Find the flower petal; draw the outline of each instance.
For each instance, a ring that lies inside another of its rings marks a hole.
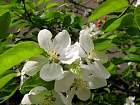
[[[66,97],[61,93],[54,92],[54,95],[56,99],[54,105],[67,105],[66,102]]]
[[[39,46],[45,50],[46,51],[48,51],[48,49],[52,48],[52,44],[51,37],[52,39],[52,34],[49,30],[45,29],[44,29],[40,31],[38,35],[38,38]]]
[[[22,71],[21,69],[21,74],[26,74],[30,76],[32,76],[38,72],[40,70],[37,69],[38,65],[37,67],[38,62],[36,61],[27,61],[24,65]]]
[[[31,94],[30,93],[29,98],[32,104],[37,105],[44,105],[46,103],[44,102],[48,100],[45,99],[45,94],[44,93],[40,93],[40,94],[33,95]]]
[[[89,53],[94,47],[93,41],[92,40],[88,34],[88,32],[80,32],[79,42],[82,49],[87,53]]]
[[[75,44],[70,46],[71,47],[67,47],[69,48],[65,50],[65,53],[60,56],[60,61],[64,64],[72,64],[76,59],[80,58],[79,55],[79,47],[76,42]]]
[[[30,94],[25,94],[21,102],[21,105],[31,105],[32,104],[28,96]]]
[[[60,65],[55,63],[50,63],[52,64],[46,64],[42,67],[40,72],[40,76],[43,80],[48,81],[57,80],[55,79],[63,78],[63,69]]]
[[[48,88],[46,88],[42,86],[38,86],[34,88],[28,93],[30,94],[34,94],[35,95],[36,94],[43,93],[48,90],[46,89]]]
[[[62,52],[63,54],[63,50],[68,47],[69,47],[71,43],[71,39],[69,34],[66,30],[62,30],[64,31],[58,33],[54,39],[53,42],[54,47],[57,52],[61,54]]]
[[[76,90],[74,86],[73,88],[72,88],[67,92],[66,101],[66,105],[72,105],[72,101],[76,92]]]
[[[90,90],[85,88],[78,88],[78,90],[76,92],[77,97],[81,100],[85,101],[89,99],[91,94]]]
[[[91,80],[89,83],[89,88],[91,89],[95,89],[103,87],[107,85],[106,79],[104,78],[92,76],[91,77],[90,76]]]
[[[137,0],[135,5],[133,6],[138,7],[136,6],[140,5],[140,0]]]
[[[65,71],[64,74],[64,78],[59,80],[56,80],[55,83],[54,90],[57,92],[66,92],[69,88],[70,90],[70,87],[74,81],[74,76],[71,72]]]
[[[32,104],[41,104],[45,103],[46,99],[46,97],[45,97],[48,91],[45,87],[41,86],[38,86],[34,88],[29,92],[29,96],[28,96]]]
[[[21,102],[22,105],[29,105],[36,104],[34,105],[38,104],[36,105],[40,104],[41,104],[41,105],[45,103],[46,99],[46,97],[45,97],[47,93],[48,90],[44,87],[42,86],[38,86],[34,88],[28,93],[30,94],[26,94],[23,98]]]
[[[105,68],[99,61],[95,61],[91,64],[89,64],[91,69],[92,69],[94,74],[95,74],[95,76],[101,77],[107,79],[110,77],[110,74]]]

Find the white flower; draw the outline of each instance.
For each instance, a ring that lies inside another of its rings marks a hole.
[[[62,101],[62,97],[63,98],[61,94],[55,92],[51,92],[46,89],[46,88],[42,86],[38,86],[34,88],[29,92],[30,93],[25,94],[21,102],[21,105],[34,105],[32,104],[37,105],[56,105],[61,104],[59,105],[64,105],[63,102],[64,98]]]
[[[66,30],[62,30],[64,31],[58,33],[52,41],[52,35],[50,31],[45,29],[43,30],[41,30],[38,35],[38,40],[40,47],[44,49],[52,59],[56,57],[56,59],[59,59],[61,63],[67,64],[71,64],[72,63],[78,58],[79,58],[79,56],[78,53],[79,55],[78,49],[76,45],[77,44],[71,45],[71,39],[69,34]]]
[[[126,103],[123,105],[135,105],[134,101],[135,99],[135,97],[129,96],[130,97],[126,98]]]
[[[140,0],[137,0],[134,6],[137,7],[139,4],[140,6]]]
[[[57,92],[66,92],[67,94],[66,99],[66,103],[69,103],[70,104],[72,100],[74,95],[76,94],[78,98],[84,101],[86,101],[88,98],[89,100],[89,98],[91,94],[90,92],[89,81],[83,80],[85,79],[81,76],[82,77],[77,76],[72,73],[68,71],[65,71],[64,74],[64,78],[59,80],[56,80],[55,83],[54,90]]]
[[[80,31],[80,34],[89,35],[91,37],[95,37],[100,34],[103,34],[103,32],[102,32],[97,28],[95,24],[90,23],[89,27],[87,26],[86,25],[84,29]]]
[[[54,90],[58,92],[66,92],[67,94],[66,100],[68,100],[65,102],[69,103],[71,102],[74,95],[78,95],[76,96],[81,100],[85,101],[89,98],[91,94],[90,89],[95,89],[106,86],[107,85],[106,78],[109,78],[110,74],[106,71],[103,71],[106,69],[101,65],[99,64],[101,63],[95,62],[94,64],[88,65],[82,65],[81,68],[81,73],[80,75],[76,75],[72,73],[69,71],[65,71],[64,74],[64,78],[59,80],[56,80],[55,83]]]
[[[25,94],[21,102],[22,105],[26,105],[37,104],[42,104],[48,101],[47,100],[46,98],[49,98],[45,96],[47,96],[47,94],[48,90],[44,87],[42,86],[38,86],[34,88],[27,94]]]
[[[88,59],[99,60],[98,56],[97,55],[94,50],[94,45],[92,40],[90,36],[88,35],[90,34],[86,34],[80,33],[79,42],[79,48],[80,52],[79,50],[80,55],[79,53],[80,57]]]
[[[76,44],[72,45],[71,44],[71,39],[68,32],[66,30],[62,30],[64,31],[58,33],[52,41],[52,33],[48,30],[44,29],[40,31],[38,35],[38,40],[40,47],[44,49],[47,53],[49,57],[49,58],[52,62],[53,63],[48,63],[46,64],[41,68],[40,75],[41,78],[46,81],[50,81],[52,80],[59,79],[63,78],[63,70],[62,66],[57,63],[58,62],[60,61],[61,63],[66,64],[70,64],[74,62],[75,60],[79,58],[79,50],[77,45]]]
[[[42,66],[46,63],[48,63],[48,59],[46,57],[39,55],[41,56],[38,56],[34,58],[31,59],[25,63],[21,71],[21,75],[27,74],[28,76],[32,76],[37,73]]]
[[[81,64],[81,69],[83,69],[83,75],[86,75],[84,77],[86,78],[84,79],[91,82],[89,84],[91,89],[95,89],[106,86],[107,85],[106,78],[107,80],[110,76],[110,74],[105,68],[99,61],[94,61],[94,62],[87,64],[89,65]]]
[[[34,61],[27,61],[24,65],[22,69],[21,74],[22,75],[26,74],[30,76],[34,75],[38,70],[37,69],[38,66],[36,65],[40,62]]]
[[[21,73],[21,79],[20,86],[22,86],[22,85],[26,79],[26,75],[31,76],[35,75],[39,70],[40,72],[41,67],[49,61],[46,59],[46,57],[39,55],[41,56],[38,56],[34,58],[31,59],[25,63],[22,69],[20,75]]]
[[[80,52],[81,60],[84,58],[87,64],[81,63],[78,65],[80,69],[80,77],[79,75],[75,75],[72,73],[68,71],[65,71],[63,79],[57,80],[55,82],[55,88],[54,86],[55,91],[60,92],[65,92],[71,94],[73,95],[69,95],[66,97],[68,103],[69,101],[73,99],[72,98],[73,97],[75,93],[76,94],[78,98],[84,101],[88,99],[89,98],[91,93],[90,94],[90,89],[95,89],[106,86],[107,84],[106,79],[110,77],[110,73],[107,71],[106,70],[104,66],[100,63],[98,57],[96,57],[93,53],[94,44],[93,44],[92,40],[89,35],[85,34],[80,34],[79,41],[79,48]],[[89,60],[93,60],[91,59],[95,60],[94,62]],[[72,87],[74,90],[71,92]],[[68,97],[72,97],[71,98],[68,98]]]
[[[105,86],[106,84],[106,79],[110,77],[110,74],[100,62],[100,60],[94,52],[93,53],[94,46],[93,42],[89,35],[85,34],[80,34],[79,41],[80,47],[79,45],[80,49],[80,53],[81,57],[85,59],[86,64],[83,63],[85,62],[81,63],[81,67],[84,71],[85,69],[85,74],[91,75],[94,81],[93,84],[90,85],[93,85],[93,89],[94,89]],[[92,61],[93,60],[95,61]]]

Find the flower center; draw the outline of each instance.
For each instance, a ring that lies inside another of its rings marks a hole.
[[[99,59],[96,53],[95,52],[91,52],[87,54],[87,58],[91,60],[99,60]]]
[[[53,96],[45,96],[44,100],[42,101],[40,105],[54,105],[55,99]]]
[[[57,62],[59,61],[59,57],[60,55],[54,50],[50,50],[48,51],[49,59],[50,61]]]
[[[88,86],[87,82],[82,80],[83,79],[78,78],[74,80],[74,87],[78,88],[82,88],[80,89],[85,88]]]
[[[79,76],[81,74],[80,61],[79,59],[77,60],[73,63],[71,64],[70,69],[71,72]]]

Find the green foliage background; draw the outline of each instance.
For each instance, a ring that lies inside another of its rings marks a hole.
[[[79,6],[85,10],[90,9],[82,5],[84,0],[81,0],[76,2],[67,0],[60,2],[54,2],[47,0],[11,0],[7,1],[0,1],[0,103],[14,105],[19,104],[21,100],[23,95],[29,91],[32,88],[38,85],[42,85],[50,89],[54,86],[50,83],[42,80],[36,75],[27,79],[19,91],[20,78],[17,74],[22,68],[25,61],[31,58],[43,53],[43,51],[38,47],[37,43],[37,35],[40,30],[45,28],[49,29],[55,36],[59,32],[64,29],[68,30],[71,36],[73,41],[77,41],[79,36],[79,32],[84,24],[88,24],[91,22],[96,22],[99,18],[101,21],[103,16],[108,16],[108,21],[102,21],[101,29],[104,33],[103,35],[99,35],[97,38],[93,39],[95,46],[95,51],[100,55],[104,55],[102,57],[104,65],[111,74],[112,75],[108,81],[108,85],[106,87],[94,90],[92,90],[92,95],[90,99],[86,102],[82,102],[75,97],[73,101],[74,105],[122,105],[125,103],[125,99],[129,96],[134,96],[136,97],[135,101],[136,105],[140,105],[140,54],[140,6],[136,7],[132,5],[134,3],[126,0],[106,0],[98,4],[100,4],[95,10],[91,10],[87,16],[70,10],[74,7]],[[105,59],[107,55],[109,59]]]

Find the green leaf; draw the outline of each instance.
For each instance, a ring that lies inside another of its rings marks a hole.
[[[139,79],[140,77],[140,72],[137,72],[136,75]]]
[[[112,63],[111,62],[107,68],[108,71],[112,74],[117,74],[117,66]]]
[[[39,74],[37,74],[35,75],[30,77],[26,80],[25,81],[21,87],[20,91],[23,95],[24,94],[28,92],[33,88],[37,86],[43,86],[50,90],[53,89],[54,83],[54,81],[48,82],[47,82],[43,80],[39,77]]]
[[[127,14],[125,15],[124,15],[121,17],[115,20],[112,19],[110,20],[113,20],[112,23],[110,21],[106,23],[105,24],[102,29],[103,30],[106,32],[110,32],[116,30],[116,29],[121,27],[121,28],[125,26],[127,26],[131,24],[132,24],[133,20],[132,21],[133,17],[132,14]],[[129,22],[128,23],[128,21],[129,21]]]
[[[15,82],[17,81],[12,81],[14,80],[10,81],[9,82],[9,83],[5,85],[6,86],[1,89],[0,90],[0,104],[1,104],[5,101],[9,99],[10,97],[14,95],[14,94],[19,88],[19,84]]]
[[[90,17],[89,15],[89,21],[94,21],[102,16],[106,15],[113,12],[116,12],[128,6],[128,0],[108,0],[106,1],[97,8],[91,15]]]
[[[1,16],[0,17],[0,38],[5,37],[8,35],[7,32],[7,31],[9,27],[10,22],[11,20],[9,12],[6,13]]]
[[[47,5],[45,9],[47,10],[52,8],[57,7],[61,4],[59,3],[51,3],[47,4]]]
[[[103,31],[116,20],[118,19],[116,18],[112,18],[108,20],[103,24],[104,25],[100,28],[103,28],[101,30]]]
[[[140,4],[135,10],[134,12],[135,16],[135,18],[134,18],[137,25],[140,30]]]
[[[0,74],[4,73],[5,71],[9,69],[15,65],[16,65],[22,62],[27,59],[38,55],[42,53],[43,50],[40,48],[39,47],[37,43],[30,41],[26,41],[28,42],[22,42],[17,44],[12,48],[9,49],[0,55]]]
[[[9,81],[15,77],[16,77],[16,73],[12,73],[10,74],[9,74],[1,78],[0,79],[0,89],[4,87],[8,82]]]
[[[11,45],[6,42],[0,42],[0,54],[1,54],[5,51],[9,49],[9,48],[13,46]]]
[[[95,47],[95,51],[101,51],[105,50],[109,48],[115,47],[115,46],[112,42],[111,44],[111,40],[105,39],[99,39],[94,41]]]
[[[123,58],[123,60],[135,62],[140,62],[140,55],[134,54],[130,54],[126,56]]]
[[[140,32],[140,29],[139,31],[138,27],[128,27],[127,31],[126,29],[127,34],[132,36],[133,37],[137,37],[138,36],[139,38],[140,34],[139,36]]]
[[[6,13],[9,12],[10,5],[0,5],[0,16],[1,16]]]

